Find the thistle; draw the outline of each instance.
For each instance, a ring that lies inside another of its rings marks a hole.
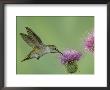
[[[86,50],[93,53],[94,51],[94,36],[93,32],[89,34],[85,40],[85,41],[84,45]]]
[[[72,50],[65,50],[61,56],[60,54],[60,59],[62,64],[65,66],[68,73],[75,73],[78,69],[78,67],[77,62],[81,59],[79,58],[83,55],[81,53],[75,50],[71,49]]]

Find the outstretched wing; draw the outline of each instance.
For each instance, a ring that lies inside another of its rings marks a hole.
[[[35,43],[35,41],[30,37],[26,34],[22,33],[20,33],[20,34],[23,39],[30,47],[34,48],[35,47],[39,48]]]
[[[32,30],[33,29],[28,28],[30,27],[25,27],[27,31],[29,37],[32,38],[36,45],[40,46],[43,45],[43,44],[39,36],[35,34]]]
[[[26,43],[30,46],[34,48],[34,47],[39,48],[40,48],[44,45],[41,40],[29,27],[25,27],[27,31],[28,35],[26,34],[20,33],[21,36]]]

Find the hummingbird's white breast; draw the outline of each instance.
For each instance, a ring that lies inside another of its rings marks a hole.
[[[45,47],[44,53],[49,53],[50,52],[50,48],[49,47]]]
[[[31,54],[32,59],[33,58],[37,58],[42,56],[50,52],[50,48],[49,47],[45,47],[43,48],[39,50],[38,49],[36,53],[36,51],[32,53]]]

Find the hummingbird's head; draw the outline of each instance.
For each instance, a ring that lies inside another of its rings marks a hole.
[[[58,53],[62,54],[55,45],[48,45],[49,49],[50,49],[50,53]]]

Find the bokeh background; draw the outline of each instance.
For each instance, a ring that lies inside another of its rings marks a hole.
[[[89,52],[85,52],[84,49],[84,40],[88,35],[88,33],[92,32],[94,29],[94,17],[92,16],[17,16],[16,19],[16,34],[17,46],[16,50],[17,54],[16,61],[16,73],[19,74],[68,74],[66,71],[65,67],[61,64],[57,54],[49,54],[45,55],[38,60],[37,59],[33,59],[23,62],[20,61],[25,58],[25,56],[33,49],[27,45],[29,44],[26,44],[19,34],[20,33],[26,33],[25,27],[27,26],[31,28],[42,40],[45,44],[52,44],[57,46],[59,50],[63,51],[64,50],[70,48],[77,50],[83,53],[83,55],[81,59],[78,63],[78,71],[74,74],[94,74],[94,55]]]

